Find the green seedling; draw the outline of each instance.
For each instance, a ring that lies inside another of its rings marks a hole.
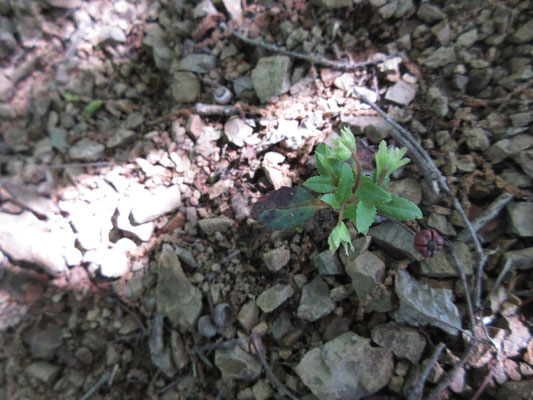
[[[95,112],[103,106],[103,101],[99,100],[94,100],[87,104],[84,111],[84,116],[86,119],[90,119]]]
[[[361,142],[357,143],[355,137],[349,128],[345,127],[341,131],[341,137],[332,141],[334,146],[319,144],[315,151],[316,166],[319,174],[310,178],[303,183],[303,187],[284,187],[269,193],[254,204],[251,216],[259,222],[274,229],[300,228],[319,208],[330,208],[338,213],[338,222],[329,235],[328,242],[330,251],[334,253],[342,243],[347,254],[349,249],[354,250],[345,220],[351,222],[359,233],[366,235],[377,214],[399,220],[411,220],[422,217],[421,211],[414,203],[401,197],[388,193],[386,189],[392,173],[409,162],[410,158],[404,158],[407,148],[387,147],[386,141],[381,141],[375,157],[375,169],[370,161],[371,150]]]

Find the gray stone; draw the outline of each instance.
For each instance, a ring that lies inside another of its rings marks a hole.
[[[282,268],[287,265],[290,260],[290,250],[285,246],[283,246],[278,248],[270,250],[263,255],[263,260],[265,264],[270,271],[277,272]]]
[[[68,133],[65,129],[53,127],[48,127],[47,130],[53,147],[62,153],[66,152],[68,148],[67,137],[68,137]]]
[[[188,72],[178,72],[173,74],[173,78],[171,86],[172,95],[175,101],[179,103],[194,102],[199,98],[200,94],[200,82],[196,76],[192,73]]]
[[[425,276],[439,278],[459,277],[460,275],[453,259],[448,249],[446,247],[436,255],[436,256],[424,259],[420,264],[420,273]],[[453,242],[454,246],[457,251],[457,255],[462,264],[465,274],[470,276],[473,272],[473,261],[471,252],[467,244],[463,242]]]
[[[451,30],[449,25],[447,21],[444,20],[437,24],[431,28],[431,32],[435,35],[437,39],[442,46],[446,46],[450,43],[451,37]]]
[[[420,334],[416,329],[409,327],[401,326],[393,322],[390,322],[385,324],[376,326],[372,331],[371,336],[372,340],[379,345],[392,351],[398,358],[410,360],[413,364],[417,365],[424,350],[426,343],[425,337]]]
[[[222,375],[222,380],[230,380],[232,379],[246,381],[253,381],[262,373],[262,366],[258,358],[245,351],[240,346],[236,346],[230,349],[217,349],[215,352],[215,364],[219,369]]]
[[[422,21],[427,23],[431,23],[439,21],[446,18],[446,14],[438,7],[434,5],[427,3],[422,3],[418,10],[417,15]]]
[[[533,113],[529,112],[520,112],[522,113],[517,113],[510,115],[510,117],[513,127],[520,127],[527,126],[533,119]]]
[[[33,213],[26,212],[16,215],[0,213],[0,249],[13,260],[22,261],[41,266],[50,276],[61,276],[67,269],[66,256],[73,252],[78,252],[74,247],[76,236],[68,224],[68,222],[62,225],[48,221],[40,221]],[[81,255],[77,258],[81,262]]]
[[[378,245],[382,246],[387,250],[401,257],[405,257],[413,261],[417,259],[419,253],[413,248],[414,233],[408,228],[398,223],[387,221],[369,229],[369,234]]]
[[[117,26],[113,26],[107,25],[105,26],[99,26],[97,31],[98,33],[98,44],[101,46],[108,44],[122,43],[126,43],[126,36],[123,30]]]
[[[468,78],[468,82],[466,86],[466,92],[469,94],[476,94],[480,92],[487,87],[492,77],[493,73],[493,69],[489,68],[484,68],[482,69],[474,69],[469,72]]]
[[[286,43],[287,48],[289,49],[293,49],[300,45],[301,44],[307,39],[309,35],[309,31],[304,29],[305,28],[297,28],[292,31],[287,38]]]
[[[389,312],[393,307],[393,297],[391,292],[381,287],[385,274],[385,263],[370,251],[365,251],[351,261],[346,266],[346,271],[352,280],[352,284],[358,297],[359,303],[363,305],[366,312],[378,311],[379,312]]]
[[[454,48],[452,47],[443,47],[445,46],[439,48],[435,51],[428,57],[423,60],[423,64],[427,67],[431,69],[435,69],[446,65],[450,63],[455,63],[457,60]]]
[[[401,18],[411,10],[414,6],[413,0],[398,0],[397,8],[394,14],[394,18]]]
[[[131,203],[131,214],[136,224],[142,224],[156,219],[165,214],[176,210],[182,203],[180,190],[178,185],[168,186],[170,187],[158,186],[151,191],[139,186],[134,186],[129,195]]]
[[[354,132],[358,130],[364,132],[365,134],[372,143],[378,143],[385,138],[390,135],[391,130],[393,129],[383,118],[375,116],[357,116],[355,117],[351,114],[341,114],[341,124],[349,124]]]
[[[466,141],[467,146],[469,150],[475,150],[484,151],[488,149],[490,145],[490,141],[486,132],[483,128],[479,127],[474,127],[472,128],[467,128],[463,129],[462,133]]]
[[[393,368],[393,359],[391,350],[371,347],[369,339],[361,337],[352,332],[347,332],[317,348],[313,348],[305,354],[295,370],[304,383],[319,400],[356,400],[375,393],[386,385],[392,376]]]
[[[285,56],[273,56],[260,58],[256,66],[252,72],[252,77],[254,89],[261,102],[264,103],[269,101],[274,97],[287,92],[290,88],[290,75],[291,61],[289,57]]]
[[[145,242],[149,240],[154,230],[154,224],[151,222],[140,224],[133,224],[130,220],[131,209],[131,205],[128,201],[124,200],[119,203],[117,208],[118,212],[116,223],[116,227],[121,230],[132,234],[140,240]]]
[[[175,252],[181,261],[191,268],[196,269],[200,266],[199,265],[191,251],[185,248],[180,247],[176,247]]]
[[[126,143],[135,137],[135,132],[131,130],[127,129],[121,129],[114,133],[108,140],[106,144],[107,148],[112,148],[120,146]]]
[[[449,110],[448,103],[448,97],[442,94],[441,90],[436,87],[432,87],[428,89],[427,95],[430,106],[430,110],[440,117],[446,116]]]
[[[7,78],[4,74],[0,73],[0,102],[8,102],[12,97],[15,91],[14,85],[12,84],[11,80]]]
[[[36,361],[28,366],[27,373],[34,378],[47,385],[52,385],[56,379],[61,369],[60,367],[49,363],[44,361]]]
[[[506,263],[509,259],[512,262],[511,267],[522,270],[529,269],[533,269],[533,247],[529,247],[522,249],[518,250],[514,250],[508,251],[504,253],[504,259]]]
[[[320,275],[343,275],[344,271],[341,263],[338,258],[337,253],[331,253],[328,249],[322,252],[311,256],[311,261],[314,266],[318,271]]]
[[[325,281],[321,277],[318,276],[302,288],[302,296],[297,310],[297,314],[299,318],[312,322],[322,318],[329,314],[334,310],[335,306],[334,302],[330,298],[329,288]]]
[[[240,1],[236,0],[222,0],[223,3],[226,10],[230,15],[232,20],[239,20],[242,16],[242,6]]]
[[[187,71],[204,74],[211,72],[215,68],[216,64],[216,57],[210,54],[189,54],[180,60],[177,66],[177,70],[182,71]]]
[[[194,331],[196,322],[201,313],[202,305],[202,295],[199,289],[189,282],[183,271],[179,260],[172,247],[168,244],[164,244],[159,258],[156,294],[157,311],[161,314],[168,318],[172,325],[182,331]]]
[[[498,388],[497,393],[497,398],[501,399],[512,400],[527,400],[531,398],[531,393],[533,393],[533,380],[529,379],[530,380],[525,380],[519,381],[508,381],[504,383]]]
[[[9,120],[17,118],[17,114],[14,108],[9,104],[0,104],[0,118],[2,119]]]
[[[530,19],[528,22],[518,28],[511,36],[511,40],[515,43],[525,43],[529,42],[533,40],[533,19]]]
[[[245,122],[247,121],[240,118],[230,118],[224,126],[224,133],[230,142],[234,144],[238,147],[242,147],[247,139],[249,139],[253,132],[253,128]]]
[[[252,392],[255,400],[267,400],[272,398],[274,394],[274,392],[271,386],[266,379],[260,379],[252,388]]]
[[[533,237],[533,202],[512,202],[507,205],[507,210],[509,214],[510,218],[510,231],[515,234],[521,237]]]
[[[250,301],[243,305],[237,316],[237,320],[246,331],[249,332],[258,324],[259,320],[259,309],[255,302],[256,301]]]
[[[96,161],[102,157],[104,153],[105,146],[101,144],[86,138],[83,138],[77,142],[74,146],[70,148],[68,153],[71,159],[85,162],[89,162]]]
[[[276,309],[294,294],[294,289],[290,285],[284,284],[276,284],[276,285],[262,292],[260,296],[257,298],[256,302],[259,307],[263,312],[268,313],[272,312]]]
[[[533,178],[533,149],[523,151],[514,157],[513,158],[520,166],[524,172],[528,175]]]
[[[501,140],[493,144],[484,154],[491,163],[496,164],[502,161],[506,158],[513,155],[518,153],[533,146],[533,136],[529,134],[520,134],[510,138]]]
[[[167,72],[170,68],[175,54],[166,44],[166,34],[158,23],[147,23],[145,26],[145,32],[142,44],[152,51],[153,56],[156,67]]]
[[[56,352],[62,345],[63,341],[62,337],[63,333],[61,327],[55,324],[50,324],[50,325],[41,330],[30,331],[29,333],[24,335],[24,342],[28,345],[33,356],[42,359],[51,360],[54,356]]]
[[[397,5],[398,0],[393,0],[384,5],[378,9],[378,14],[384,19],[388,19],[392,17],[395,13],[397,9],[398,3]]]
[[[138,112],[133,112],[128,115],[128,116],[125,123],[126,128],[131,130],[140,127],[144,122],[144,117],[142,113]]]
[[[478,39],[478,33],[477,29],[472,29],[468,31],[461,34],[457,37],[456,42],[457,46],[467,48],[471,47]]]
[[[456,231],[451,224],[444,215],[439,214],[432,212],[428,219],[428,225],[433,228],[445,235],[454,236],[456,235]]]
[[[390,193],[399,196],[408,200],[418,205],[422,199],[422,189],[419,183],[415,180],[411,178],[406,178],[404,179],[391,181],[387,186],[386,190]]]
[[[220,232],[224,233],[228,231],[234,224],[233,220],[227,217],[215,217],[211,218],[201,219],[198,224],[199,224],[200,230],[207,235],[212,235],[216,233],[216,232]]]
[[[353,4],[353,0],[319,0],[319,4],[323,7],[329,9],[335,9],[347,7],[351,7]]]
[[[390,87],[388,89],[385,96],[385,99],[396,103],[402,105],[409,105],[416,95],[417,89],[417,85],[410,84],[402,80],[400,80]]]
[[[129,257],[127,253],[135,250],[137,246],[131,239],[121,238],[115,245],[114,247],[103,252],[99,263],[100,267],[100,273],[103,277],[110,278],[120,278],[129,270]]]

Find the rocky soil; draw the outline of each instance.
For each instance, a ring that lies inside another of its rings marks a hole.
[[[533,390],[533,195],[533,112],[533,1],[294,0],[288,1],[188,0],[0,0],[0,399],[318,399],[323,400],[425,398],[529,399]],[[389,118],[407,129],[440,170],[451,193],[434,191],[435,177],[428,165],[413,162],[396,173],[389,188],[419,205],[425,217],[407,225],[381,219],[364,238],[353,233],[354,253],[332,255],[326,239],[337,216],[321,211],[301,230],[271,231],[250,218],[251,205],[266,193],[284,186],[296,186],[314,174],[314,147],[346,125],[373,147],[383,140],[398,145],[397,132],[367,100],[377,103]],[[451,244],[435,257],[425,259],[413,249],[414,234],[425,227],[437,230]],[[456,203],[462,204],[479,235],[479,246],[475,246]],[[460,273],[466,274],[470,296],[466,296]],[[468,299],[473,298],[474,315],[469,312]]]

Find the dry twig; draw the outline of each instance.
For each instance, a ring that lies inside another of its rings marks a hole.
[[[433,352],[431,357],[417,380],[415,384],[409,391],[407,396],[407,400],[419,400],[422,395],[425,383],[428,377],[431,370],[437,362],[439,357],[441,353],[445,347],[444,343],[440,342],[436,347]]]
[[[380,59],[371,60],[367,60],[360,62],[348,62],[331,60],[323,56],[314,54],[305,54],[286,50],[275,45],[258,40],[253,40],[236,31],[232,31],[231,34],[235,37],[247,44],[258,47],[261,47],[271,52],[276,53],[290,57],[307,61],[313,64],[346,71],[351,71],[370,65],[378,64],[392,58],[398,57],[402,57],[404,53],[389,55]],[[225,31],[228,27],[222,24],[222,27]]]
[[[265,370],[272,381],[277,385],[280,390],[282,394],[286,395],[292,400],[298,400],[298,398],[292,394],[288,388],[276,377],[272,370],[269,366],[261,351],[256,334],[254,332],[250,337],[253,346]]]

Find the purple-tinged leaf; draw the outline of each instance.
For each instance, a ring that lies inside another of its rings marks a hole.
[[[283,187],[275,191],[269,193],[253,205],[251,215],[254,219],[266,226],[276,229],[286,229],[301,226],[309,219],[320,206],[320,202],[313,197],[306,189],[299,187],[292,188],[290,187]]]

